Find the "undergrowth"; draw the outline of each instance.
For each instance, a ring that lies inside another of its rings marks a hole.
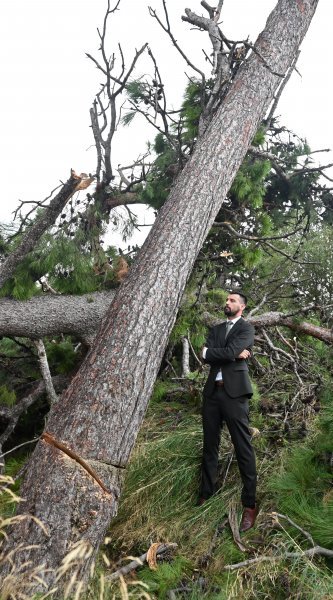
[[[110,530],[110,537],[114,540],[108,550],[109,559],[128,554],[140,555],[154,542],[177,542],[178,550],[174,559],[167,563],[161,563],[157,571],[152,571],[147,567],[137,571],[137,578],[148,586],[153,598],[175,598],[219,600],[230,598],[255,599],[272,599],[327,600],[333,597],[332,559],[319,556],[310,559],[301,552],[310,548],[308,539],[287,520],[276,519],[275,512],[284,514],[295,522],[300,528],[310,532],[316,544],[329,548],[333,547],[332,471],[327,458],[333,450],[333,413],[329,395],[322,399],[322,413],[312,428],[313,434],[303,443],[295,442],[273,448],[269,444],[270,426],[260,412],[259,394],[255,394],[252,409],[252,425],[260,429],[260,435],[254,439],[259,477],[260,511],[255,528],[241,537],[247,548],[246,552],[240,551],[234,541],[226,520],[230,506],[240,495],[240,483],[237,465],[233,457],[227,476],[224,468],[232,456],[232,447],[227,431],[223,433],[220,454],[220,491],[200,508],[196,504],[201,459],[202,433],[200,412],[194,405],[166,401],[167,389],[165,385],[163,398],[162,388],[152,402],[132,458],[118,515]],[[247,565],[234,571],[225,570],[226,566],[251,559],[257,556],[268,556],[271,560]],[[287,552],[300,554],[292,559],[276,559]]]

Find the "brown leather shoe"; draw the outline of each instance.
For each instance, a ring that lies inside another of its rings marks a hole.
[[[243,511],[242,518],[240,526],[240,532],[244,532],[248,530],[253,527],[258,513],[258,510],[257,505],[255,508],[251,508],[245,507]]]

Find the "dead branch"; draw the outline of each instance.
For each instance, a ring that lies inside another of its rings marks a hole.
[[[238,523],[237,512],[237,508],[236,504],[233,500],[230,505],[229,513],[228,518],[230,527],[232,532],[233,538],[238,548],[243,552],[249,551],[248,550],[248,549],[242,542],[240,536]]]
[[[14,452],[24,446],[32,444],[36,442],[41,438],[37,437],[30,440],[22,443],[1,454],[0,455],[0,461],[1,461],[3,457]]]
[[[265,122],[265,132],[270,128],[272,121],[274,115],[283,91],[289,80],[296,66],[300,53],[300,51],[298,51],[295,56],[295,57],[279,87],[275,95],[275,97],[269,113],[267,118]]]
[[[267,294],[264,294],[261,300],[258,305],[253,308],[248,314],[248,318],[253,316],[265,303],[267,299]]]
[[[200,368],[203,366],[203,362],[199,359],[195,351],[191,342],[189,330],[188,333],[187,337],[190,349],[194,357]]]
[[[207,551],[204,555],[200,556],[198,560],[199,567],[203,568],[207,568],[208,565],[211,560],[219,537],[225,528],[228,523],[228,518],[225,518],[222,523],[218,524],[214,532],[211,542]]]
[[[266,247],[283,256],[293,263],[304,265],[314,265],[319,263],[312,261],[300,261],[296,259],[292,256],[288,254],[281,249],[277,247],[272,245],[268,240],[273,239],[283,239],[284,237],[288,237],[302,230],[304,228],[298,228],[292,232],[284,235],[278,236],[268,237],[262,238],[255,236],[251,236],[246,234],[242,234],[236,231],[229,222],[215,222],[213,225],[215,226],[224,227],[235,237],[242,239],[251,241],[255,241],[262,246],[264,250]]]
[[[154,18],[155,18],[163,30],[167,33],[175,47],[189,66],[196,72],[201,76],[203,88],[204,90],[205,84],[205,77],[204,73],[193,64],[182,50],[173,35],[171,29],[165,0],[163,0],[163,5],[165,16],[166,21],[166,25],[161,21],[156,12],[152,7],[148,6],[149,14]]]
[[[191,24],[203,30],[207,31],[213,48],[213,66],[212,73],[214,77],[214,84],[209,96],[208,102],[204,105],[204,95],[205,91],[203,88],[202,97],[202,102],[203,110],[200,118],[199,127],[199,135],[203,134],[207,126],[210,117],[221,101],[221,96],[222,90],[227,90],[227,85],[230,81],[232,73],[227,55],[224,51],[224,45],[225,39],[217,23],[216,17],[220,14],[222,5],[221,1],[216,11],[212,12],[211,8],[206,3],[205,6],[209,13],[209,18],[197,15],[188,8],[185,9],[186,16],[182,16],[182,20]]]
[[[299,360],[297,349],[287,340],[278,327],[275,328],[275,329],[279,337],[284,344],[288,347],[289,347],[296,357],[297,360]]]
[[[121,576],[127,575],[131,572],[144,564],[147,560],[149,549],[147,552],[136,558],[126,565],[120,568],[116,571],[105,578],[108,581],[112,581],[117,579]],[[176,543],[163,543],[165,544],[160,544],[156,551],[156,555],[159,557],[171,551],[175,551],[178,546]]]
[[[111,144],[117,125],[117,118],[116,99],[123,92],[139,58],[147,47],[146,43],[137,51],[127,72],[125,73],[124,57],[120,44],[118,47],[121,59],[121,71],[119,76],[114,76],[113,71],[115,64],[115,55],[107,56],[106,51],[106,43],[107,25],[109,17],[116,10],[118,3],[114,9],[110,9],[110,1],[108,0],[108,5],[104,18],[102,31],[98,30],[98,35],[100,39],[100,45],[99,50],[102,57],[101,62],[88,53],[86,55],[102,73],[106,81],[102,84],[101,89],[97,94],[90,112],[91,125],[93,133],[97,154],[97,162],[96,173],[97,181],[100,182],[101,178],[101,171],[103,167],[103,185],[106,186],[113,180],[113,174],[111,160]],[[106,97],[106,104],[102,98],[102,95]]]
[[[43,208],[46,202],[51,199],[56,190],[57,190],[63,185],[59,183],[59,185],[55,187],[45,199],[41,201],[25,201],[21,200],[18,206],[15,211],[13,211],[14,216],[13,220],[15,221],[19,213],[21,221],[19,229],[12,235],[10,239],[13,239],[19,235],[30,216],[39,207]],[[20,212],[23,206],[28,204],[34,204],[33,208],[24,215],[24,218],[21,213]]]
[[[238,569],[256,564],[263,562],[275,562],[290,559],[307,557],[311,558],[316,555],[320,555],[328,557],[333,557],[333,550],[330,550],[317,545],[310,549],[299,552],[288,552],[278,555],[265,556],[261,556],[234,564],[224,566],[224,569],[229,571]]]
[[[265,243],[269,241],[276,240],[284,239],[290,237],[303,230],[303,228],[299,227],[290,232],[274,236],[261,237],[257,236],[253,236],[246,234],[242,234],[238,232],[233,228],[231,223],[226,221],[220,222],[215,221],[213,225],[215,227],[221,227],[225,228],[234,236],[238,238],[250,241],[264,242]]]
[[[297,363],[294,357],[289,353],[278,347],[274,345],[272,341],[269,337],[266,331],[263,328],[262,333],[270,349],[274,351],[278,357],[279,353],[280,354],[284,356],[292,363],[295,374],[301,386],[303,385],[303,381],[299,375],[297,368]]]
[[[315,543],[311,534],[307,531],[302,528],[289,517],[286,515],[273,511],[271,514],[275,520],[276,516],[279,520],[279,518],[285,520],[291,525],[297,529],[309,540],[313,547],[315,547]]]

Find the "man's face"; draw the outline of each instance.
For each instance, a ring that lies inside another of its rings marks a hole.
[[[225,315],[229,317],[234,317],[241,316],[245,306],[238,294],[230,294],[227,298],[224,310]]]

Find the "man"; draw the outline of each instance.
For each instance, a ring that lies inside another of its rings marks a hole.
[[[199,504],[203,503],[207,499],[214,494],[217,476],[218,456],[221,430],[225,422],[227,426],[234,446],[239,469],[243,484],[241,500],[244,508],[241,522],[240,531],[245,531],[253,526],[257,515],[256,498],[256,472],[255,457],[249,430],[249,413],[248,400],[252,395],[252,388],[248,373],[248,368],[246,360],[250,355],[250,349],[254,342],[254,329],[252,325],[243,319],[242,314],[246,306],[246,297],[238,292],[231,292],[227,297],[224,312],[227,317],[227,321],[212,328],[203,351],[203,358],[211,367],[209,375],[203,391],[203,425],[204,439],[201,486]]]

